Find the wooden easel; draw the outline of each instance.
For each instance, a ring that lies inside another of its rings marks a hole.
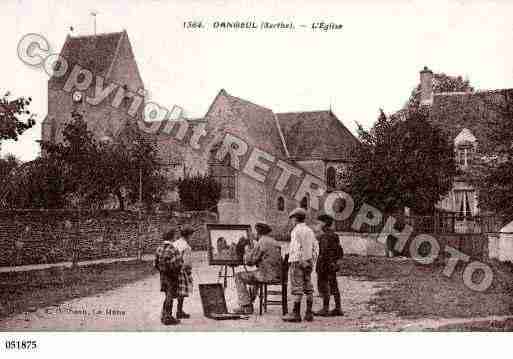
[[[235,266],[233,265],[221,265],[218,274],[218,283],[222,278],[223,282],[223,288],[226,289],[227,287],[227,279],[230,278],[234,278],[235,276]],[[228,267],[230,267],[232,272],[230,276],[230,274],[228,274]]]

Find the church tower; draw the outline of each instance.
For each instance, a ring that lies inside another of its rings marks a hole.
[[[144,87],[132,49],[127,32],[123,31],[116,33],[111,33],[83,36],[68,36],[60,53],[64,61],[56,64],[55,72],[61,71],[65,73],[61,76],[52,76],[48,82],[48,113],[42,124],[42,141],[48,141],[52,143],[59,143],[63,141],[63,130],[65,126],[71,119],[71,112],[79,111],[88,125],[88,129],[93,132],[95,138],[100,139],[107,136],[116,137],[129,121],[137,121],[142,119],[144,104]],[[83,74],[76,75],[77,67],[92,74],[90,85],[82,89],[72,86],[75,82],[82,83],[87,83],[87,77]],[[140,103],[136,111],[131,111],[136,105],[132,106],[135,97]],[[96,103],[101,90],[105,95],[101,102]]]

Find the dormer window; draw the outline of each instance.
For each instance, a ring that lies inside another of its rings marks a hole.
[[[474,147],[471,145],[461,145],[457,147],[456,152],[456,161],[459,167],[464,168],[468,167],[471,163],[474,152]]]
[[[472,160],[477,146],[477,141],[471,131],[465,128],[458,135],[455,139],[454,143],[456,155],[456,162],[460,168],[466,168],[471,165]]]

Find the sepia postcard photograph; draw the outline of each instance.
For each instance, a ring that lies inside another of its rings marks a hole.
[[[220,337],[202,346],[206,356],[239,354],[256,345],[259,359],[271,346],[240,342],[242,332],[295,332],[275,339],[287,356],[302,356],[329,355],[334,342],[359,332],[359,348],[370,347],[377,331],[393,339],[412,331],[417,340],[452,331],[454,335],[513,331],[513,3],[505,0],[366,0],[362,1],[250,0],[92,0],[84,2],[61,0],[1,0],[0,27],[3,35],[0,74],[0,352],[42,352],[46,333],[70,332],[76,340],[101,340],[93,334],[124,332],[126,356],[144,332],[152,332],[147,345],[156,346],[156,340],[174,341],[169,332],[203,332],[206,341],[213,332],[229,332],[225,342],[239,343],[230,349]],[[322,345],[302,339],[320,332],[331,336]],[[386,351],[402,345],[376,339]],[[193,336],[184,348],[195,349]],[[346,355],[361,355],[360,348]],[[385,355],[377,345],[375,355]]]

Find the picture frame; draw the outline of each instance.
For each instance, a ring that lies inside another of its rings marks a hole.
[[[249,240],[251,227],[250,225],[240,224],[206,224],[206,228],[208,235],[208,255],[209,265],[217,265],[236,266],[243,265],[243,256],[244,252],[243,248],[244,242],[241,242],[241,239]]]

